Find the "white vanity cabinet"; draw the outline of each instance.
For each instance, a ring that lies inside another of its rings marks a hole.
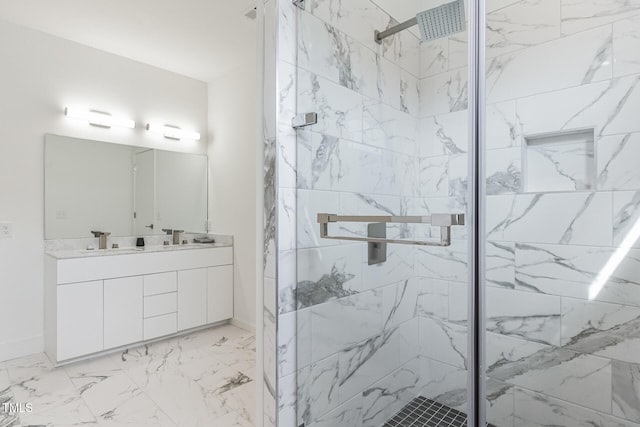
[[[65,362],[160,337],[172,335],[229,319],[233,317],[233,250],[231,246],[204,247],[166,251],[150,251],[122,254],[106,253],[102,256],[73,256],[67,253],[48,253],[45,260],[45,349],[50,358],[57,363]]]
[[[199,269],[184,270],[178,272],[178,330],[182,331],[188,329],[207,323],[207,268],[201,268]]]
[[[177,271],[161,273],[144,276],[144,339],[146,340],[155,338],[166,335],[177,333]]]
[[[112,348],[143,340],[143,275],[121,278],[104,280],[104,349]]]
[[[62,285],[58,287],[56,295],[58,335],[57,357],[61,359],[68,359],[103,350],[103,281],[91,281]]]
[[[233,317],[233,265],[223,265],[225,266],[211,267],[207,269],[207,322],[212,323]]]

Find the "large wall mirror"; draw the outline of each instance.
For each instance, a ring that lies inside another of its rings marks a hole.
[[[45,239],[59,239],[92,237],[91,230],[110,232],[112,236],[138,236],[164,233],[161,229],[178,229],[198,233],[206,231],[207,211],[207,157],[203,155],[174,152],[52,135],[45,135]]]

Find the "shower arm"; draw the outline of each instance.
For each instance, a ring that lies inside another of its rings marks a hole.
[[[383,39],[384,39],[404,30],[412,27],[418,25],[417,16],[384,31],[380,31],[376,30],[374,33],[374,39],[376,43],[381,44]]]
[[[428,246],[450,246],[451,242],[451,234],[450,230],[451,226],[460,225],[464,225],[464,214],[433,214],[429,216],[341,216],[333,214],[319,213],[317,216],[317,220],[320,226],[320,237],[327,239],[358,241],[373,243],[391,243],[415,245]],[[439,242],[379,238],[371,237],[331,236],[328,234],[328,223],[334,223],[337,222],[357,222],[380,223],[427,224],[434,226],[439,226],[441,230]]]

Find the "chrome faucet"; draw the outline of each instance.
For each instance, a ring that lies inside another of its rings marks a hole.
[[[173,244],[175,245],[179,245],[181,242],[182,232],[183,234],[184,230],[173,230]]]
[[[173,235],[173,244],[178,246],[181,242],[182,233],[184,233],[184,230],[164,229],[161,230],[165,232],[166,232],[167,235]]]
[[[91,231],[91,232],[94,236],[95,237],[99,239],[99,249],[106,249],[107,247],[107,241],[108,237],[110,234],[110,232],[95,231]]]

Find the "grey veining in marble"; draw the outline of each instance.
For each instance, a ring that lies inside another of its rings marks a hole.
[[[321,141],[318,148],[316,149],[312,164],[312,181],[314,185],[318,181],[319,175],[323,173],[329,166],[333,156],[335,155],[339,163],[339,138],[323,134],[321,137]]]
[[[616,61],[614,68],[614,76],[617,77],[623,75],[638,73],[640,70],[640,57],[636,48],[640,37],[639,24],[640,18],[637,16],[613,23],[614,46]]]
[[[613,385],[613,414],[636,422],[640,423],[640,365],[614,361],[612,365]]]
[[[454,140],[449,136],[447,135],[446,131],[443,126],[439,123],[437,118],[434,116],[433,120],[437,128],[437,132],[436,134],[440,141],[443,147],[445,153],[450,154],[459,154],[464,153],[467,151],[457,146]]]
[[[264,144],[264,186],[263,190],[264,194],[264,205],[263,209],[264,215],[264,225],[263,234],[264,238],[263,257],[263,265],[266,269],[268,255],[270,252],[270,246],[274,242],[276,234],[276,208],[277,204],[276,197],[276,178],[276,140],[267,140]]]
[[[567,228],[561,238],[559,243],[567,243],[571,242],[574,236],[574,225],[587,210],[589,207],[592,201],[595,197],[595,193],[592,193],[587,197],[582,206],[574,217],[569,224]]]
[[[363,391],[363,407],[362,420],[364,426],[370,426],[381,425],[406,404],[414,398],[417,393],[419,388],[419,366],[418,359],[416,358],[403,366],[399,369],[372,386]]]
[[[600,426],[605,427],[638,427],[638,424],[612,416],[608,413],[599,412],[591,409],[547,396],[543,394],[535,393],[525,389],[515,388],[515,426],[523,425],[535,427],[546,427],[550,426],[567,427]]]
[[[516,288],[525,290],[585,299],[589,298],[589,288],[616,250],[612,248],[575,246],[528,244],[516,244]],[[631,249],[622,260],[619,266],[608,278],[594,300],[622,304],[632,304],[636,306],[640,305],[640,290],[638,276],[638,272],[640,268],[640,253],[635,249]]]
[[[547,92],[554,91],[584,83],[585,79],[591,82],[602,81],[611,79],[612,69],[611,28],[600,27],[566,37],[559,38],[548,42],[490,59],[487,70],[487,100],[492,103]],[[554,67],[549,67],[543,58],[555,57]],[[569,50],[573,55],[566,55]]]
[[[5,406],[18,403],[15,400],[10,388],[7,383],[6,388],[0,389],[0,426],[5,427],[11,427],[20,425],[19,413],[11,411],[5,411]],[[0,371],[0,375],[4,374]]]
[[[596,77],[598,73],[604,65],[608,65],[610,60],[612,56],[613,48],[613,35],[611,35],[605,39],[595,54],[593,59],[588,69],[585,73],[581,83],[585,84],[589,83],[593,81],[597,81]]]
[[[621,243],[623,241],[630,229],[638,219],[638,212],[640,212],[640,191],[636,191],[634,192],[629,192],[624,203],[619,206],[615,206],[613,225],[614,238],[617,244]],[[634,246],[637,246],[638,242],[634,242]]]
[[[568,193],[540,193],[488,196],[487,207],[487,235],[491,240],[506,241],[575,244],[598,245],[605,246],[611,244],[612,236],[611,217],[608,213],[612,208],[612,194],[608,193],[566,192]],[[598,221],[599,227],[592,227],[593,221]],[[551,215],[554,221],[546,221]],[[544,227],[538,226],[544,221]]]
[[[593,187],[593,177],[595,173],[593,136],[589,135],[588,140],[568,143],[543,143],[527,145],[527,162],[526,166],[527,176],[527,191],[535,192],[572,190],[581,191],[588,190]]]
[[[330,300],[340,298],[358,293],[353,290],[345,289],[344,284],[353,278],[354,275],[341,271],[335,264],[331,269],[330,273],[324,275],[316,282],[306,280],[298,283],[294,293],[298,309],[300,309],[323,303]]]
[[[409,285],[407,280],[402,286],[400,291],[388,312],[386,319],[381,332],[346,348],[342,352],[342,357],[340,379],[340,385],[343,386],[368,362],[373,358],[380,354],[382,349],[387,350],[386,346],[391,343],[398,345],[395,341],[402,333],[402,325],[398,325],[396,319],[400,314],[400,306],[409,302],[409,304],[414,303],[408,298],[407,290]],[[406,354],[401,357],[412,357]]]
[[[486,178],[486,188],[487,194],[499,194],[509,192],[518,192],[521,188],[521,170],[513,164],[510,164],[506,170],[498,171]]]
[[[638,317],[623,323],[617,324],[607,329],[602,330],[592,327],[587,328],[578,334],[572,337],[563,347],[567,348],[588,354],[597,354],[610,347],[614,347],[625,343],[626,341],[640,338],[640,314]]]
[[[573,348],[582,352],[569,351],[561,347],[542,347],[537,351],[529,355],[514,360],[500,359],[488,366],[487,371],[490,377],[503,381],[508,381],[520,375],[534,371],[540,371],[561,365],[581,357],[585,354],[590,354],[603,347],[624,338],[624,335],[635,328],[637,329],[640,319],[636,320],[625,325],[624,328],[616,328],[616,330],[592,332],[588,331],[582,336],[577,337],[565,347]],[[582,344],[579,346],[575,346],[573,342]]]
[[[488,241],[486,249],[486,277],[487,283],[493,285],[509,289],[515,289],[515,243],[499,242]]]
[[[635,166],[634,160],[640,155],[640,134],[636,133],[629,133],[607,137],[603,137],[599,139],[597,147],[597,175],[598,188],[602,190],[635,190],[640,188],[640,173]]]
[[[603,0],[596,2],[586,2],[578,0],[561,0],[562,22],[562,30],[563,34],[569,34],[602,25],[636,14],[640,13],[640,4],[633,0]]]
[[[610,360],[568,350],[563,348],[542,346],[537,349],[534,344],[525,341],[516,348],[502,353],[496,358],[488,362],[487,375],[491,378],[544,393],[547,395],[602,411],[608,411],[611,405],[611,388],[602,386],[611,382],[611,364]]]
[[[335,29],[329,25],[325,24],[325,27],[330,36],[333,43],[333,58],[338,69],[339,73],[339,80],[340,84],[350,89],[358,91],[359,84],[352,70],[351,61],[351,53],[348,41]]]
[[[487,379],[486,386],[486,401],[487,421],[495,426],[511,426],[514,422],[514,397],[515,387],[509,384],[491,379]]]
[[[32,403],[33,411],[19,414],[14,420],[8,419],[0,408],[0,426],[109,426],[127,425],[143,427],[161,426],[172,427],[231,425],[246,427],[254,424],[255,336],[234,326],[226,325],[201,331],[178,338],[160,341],[124,352],[56,368],[48,360],[43,353],[7,362],[7,371],[11,388],[0,387],[0,402],[10,399],[15,402]],[[3,383],[4,371],[0,371],[0,383]]]

